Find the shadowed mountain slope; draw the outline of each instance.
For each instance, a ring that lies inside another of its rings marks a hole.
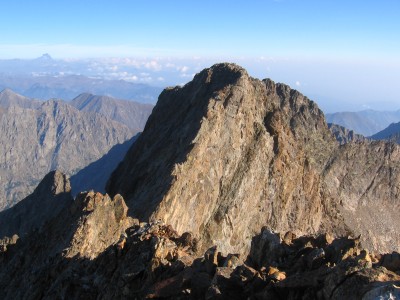
[[[53,171],[46,175],[36,188],[33,193],[21,201],[11,208],[0,212],[0,238],[7,236],[11,237],[12,235],[16,234],[21,237],[29,233],[30,231],[43,225],[48,221],[55,217],[59,212],[73,203],[73,199],[70,193],[71,188],[69,181],[65,175],[58,171]]]
[[[383,130],[371,136],[371,139],[378,140],[386,140],[395,142],[399,144],[400,142],[400,122],[396,123],[393,123]]]
[[[79,192],[94,190],[105,194],[105,189],[106,183],[112,172],[115,170],[139,135],[138,134],[121,144],[118,144],[112,147],[108,153],[103,156],[99,159],[93,162],[72,176],[70,180],[71,182],[72,193],[75,197]]]

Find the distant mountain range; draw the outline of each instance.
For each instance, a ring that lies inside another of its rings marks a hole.
[[[81,111],[94,112],[98,113],[121,123],[134,130],[141,131],[145,125],[148,117],[153,109],[153,105],[139,103],[131,101],[117,99],[107,96],[101,96],[84,93],[75,98],[69,103]]]
[[[363,110],[365,111],[353,112],[341,112],[326,114],[326,118],[327,122],[335,124],[340,125],[348,129],[352,130],[356,133],[361,134],[365,136],[371,136],[384,129],[392,123],[400,122],[400,110],[394,111],[385,111]]]
[[[377,140],[386,140],[395,142],[400,144],[400,122],[396,123],[393,123],[383,130],[371,136],[372,139]]]
[[[11,89],[16,92],[30,98],[46,99],[55,98],[66,100],[71,100],[78,95],[82,93],[88,93],[111,96],[113,97],[131,100],[143,103],[148,103],[155,104],[158,96],[162,89],[158,87],[154,87],[144,84],[134,83],[121,80],[108,80],[97,78],[92,78],[81,75],[34,76],[22,75],[10,75],[0,74],[0,90],[7,88]]]
[[[61,170],[68,175],[72,175],[91,163],[99,159],[108,152],[113,146],[123,143],[143,129],[145,121],[150,113],[152,106],[109,98],[85,94],[77,97],[73,103],[79,107],[77,108],[61,100],[38,101],[27,98],[7,89],[0,93],[0,154],[0,210],[12,205],[28,195],[48,172],[55,169]],[[124,124],[124,112],[133,116],[130,124]],[[114,161],[115,167],[120,161]]]

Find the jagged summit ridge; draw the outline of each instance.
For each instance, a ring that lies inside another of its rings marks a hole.
[[[282,231],[290,229],[305,232],[316,232],[322,227],[337,226],[337,231],[345,232],[345,228],[329,218],[329,214],[336,214],[333,204],[325,213],[320,195],[320,174],[330,153],[321,149],[333,150],[336,144],[329,132],[322,113],[314,103],[296,91],[267,79],[262,81],[251,78],[243,68],[233,64],[218,64],[197,74],[192,81],[181,88],[177,87],[166,90],[162,93],[142,135],[110,179],[108,193],[120,193],[124,196],[134,215],[140,218],[159,218],[171,224],[181,232],[189,230],[200,236],[205,245],[216,244],[228,251],[241,251],[249,247],[249,241],[241,237],[251,236],[265,224]]]
[[[322,112],[315,103],[297,91],[284,84],[276,83],[269,79],[261,80],[251,78],[244,69],[234,64],[216,64],[198,73],[191,82],[182,87],[175,87],[164,90],[146,125],[144,132],[130,150],[124,160],[110,178],[107,190],[111,195],[122,194],[126,200],[132,215],[141,219],[159,219],[171,224],[180,232],[191,231],[197,236],[204,247],[217,244],[225,252],[246,252],[249,247],[251,237],[264,225],[281,232],[291,230],[299,234],[311,234],[328,231],[336,235],[363,234],[365,246],[371,249],[382,251],[400,249],[398,234],[394,231],[390,231],[392,239],[388,240],[381,235],[385,228],[395,228],[400,225],[394,217],[376,220],[374,224],[383,221],[382,225],[369,228],[368,223],[378,206],[383,213],[392,209],[388,203],[399,205],[396,191],[400,186],[399,182],[391,179],[400,167],[398,158],[385,148],[368,142],[341,147],[330,132]],[[352,161],[355,152],[358,164]],[[349,174],[363,174],[361,178]],[[371,203],[369,207],[363,207],[363,203]],[[377,153],[373,160],[371,153]],[[378,181],[375,174],[380,173]]]

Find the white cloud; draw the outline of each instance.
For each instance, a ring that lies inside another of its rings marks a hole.
[[[301,85],[300,81],[296,81],[295,84],[297,87],[300,87]]]
[[[152,60],[152,61],[147,62],[144,64],[145,68],[155,71],[160,71],[162,69],[162,65],[157,62],[156,60]]]
[[[165,64],[165,67],[168,68],[175,68],[175,64],[169,62]]]
[[[112,65],[114,66],[109,66],[107,69],[111,71],[115,72],[120,68],[116,65]]]
[[[177,68],[179,72],[180,71],[182,73],[186,73],[189,69],[189,67],[185,66],[181,66],[183,67],[179,67]]]

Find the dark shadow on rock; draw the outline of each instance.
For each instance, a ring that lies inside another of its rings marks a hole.
[[[79,195],[77,202],[69,210],[65,211],[46,226],[46,230],[34,232],[31,236],[15,246],[5,256],[0,253],[0,299],[216,299],[360,299],[367,295],[373,300],[390,293],[399,297],[400,276],[376,264],[372,265],[370,254],[359,247],[359,239],[343,238],[334,240],[328,235],[297,237],[293,234],[281,236],[265,229],[253,239],[251,256],[253,262],[240,263],[238,255],[223,256],[216,247],[209,248],[200,258],[195,255],[194,241],[187,233],[180,236],[169,226],[158,222],[144,223],[128,218],[116,219],[115,228],[124,229],[120,239],[109,239],[106,247],[92,258],[81,256],[97,244],[86,244],[94,232],[96,242],[101,242],[105,236],[103,231],[93,231],[99,224],[92,221],[104,220],[96,211],[109,212],[118,200],[123,201],[119,195],[113,200],[98,193],[88,193]],[[65,255],[72,246],[84,251],[71,256]],[[120,220],[130,220],[128,227],[120,227]],[[326,254],[335,251],[335,264]],[[72,239],[74,234],[82,235],[80,239]]]
[[[7,236],[11,237],[12,235],[16,234],[21,237],[25,235],[35,228],[39,228],[47,221],[53,218],[66,207],[68,207],[73,201],[70,191],[70,183],[66,176],[58,171],[53,171],[46,175],[36,188],[33,193],[22,200],[14,206],[4,211],[0,212],[0,238]]]
[[[116,145],[110,149],[110,151],[98,160],[90,164],[71,177],[70,179],[72,191],[72,195],[75,197],[79,192],[94,190],[103,193],[105,192],[106,183],[112,173],[123,159],[130,148],[139,136],[140,132],[127,141],[121,144]]]
[[[107,195],[92,192],[88,193],[81,193],[72,204],[68,205],[51,219],[43,222],[42,226],[33,230],[13,244],[7,245],[7,249],[0,249],[0,299],[77,299],[82,296],[86,299],[93,299],[84,283],[92,279],[84,278],[88,274],[95,276],[96,259],[78,258],[79,253],[85,252],[91,254],[99,252],[107,256],[108,251],[102,251],[103,246],[111,248],[112,241],[119,235],[118,229],[126,216],[127,208],[121,197],[117,196],[111,200]],[[69,297],[52,297],[51,291],[55,290],[58,295],[65,295]],[[104,263],[107,269],[113,261],[107,259]],[[75,287],[82,283],[82,288],[77,295]]]

